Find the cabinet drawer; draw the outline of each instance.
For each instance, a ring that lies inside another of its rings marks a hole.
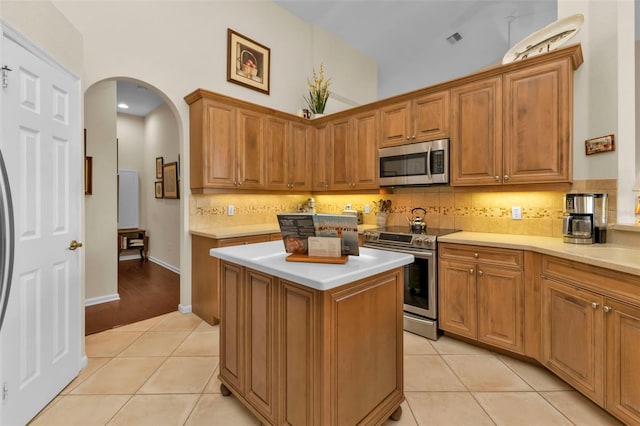
[[[228,238],[216,240],[216,247],[224,247],[256,243],[262,242],[266,242],[270,241],[270,234],[264,234],[262,235],[256,235],[241,237]]]
[[[523,261],[523,251],[517,250],[485,247],[457,244],[450,244],[442,243],[438,245],[439,255],[441,259],[450,259],[468,261],[480,263],[489,264],[522,269]]]

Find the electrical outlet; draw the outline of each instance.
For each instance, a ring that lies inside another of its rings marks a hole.
[[[234,206],[232,205],[228,205],[227,212],[227,213],[229,216],[233,216],[235,212]]]
[[[519,206],[513,206],[512,209],[512,219],[515,220],[522,220],[522,208]]]
[[[365,214],[369,214],[371,212],[371,208],[369,204],[365,204],[364,207],[364,212]]]

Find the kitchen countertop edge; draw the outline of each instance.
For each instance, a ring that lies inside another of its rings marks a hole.
[[[527,250],[566,259],[640,276],[640,249],[633,248],[611,244],[599,244],[579,245],[564,243],[563,238],[504,234],[484,233],[464,231],[437,238],[439,242],[444,243],[466,244],[500,248]]]
[[[190,229],[190,234],[215,239],[220,239],[252,236],[276,233],[280,233],[280,229],[278,224],[259,224],[255,225],[233,226],[222,226],[214,229],[210,228]],[[376,225],[364,224],[360,224],[358,227],[358,232],[361,233],[365,230],[376,228]]]

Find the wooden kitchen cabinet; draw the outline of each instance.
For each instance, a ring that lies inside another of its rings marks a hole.
[[[452,119],[450,149],[450,185],[455,186],[480,185],[493,185],[502,183],[502,76],[498,76],[454,87],[451,91],[451,113]]]
[[[403,402],[402,311],[403,271],[399,268],[326,291],[317,290],[225,261],[221,261],[222,320],[220,326],[221,351],[219,368],[222,394],[230,391],[265,424],[325,425],[380,424]]]
[[[331,169],[330,165],[332,164],[330,130],[331,126],[324,124],[316,129],[314,142],[311,150],[312,154],[311,168],[312,178],[312,191],[328,191],[331,184]]]
[[[580,288],[571,286],[543,277],[542,285],[543,317],[542,331],[543,347],[543,362],[548,368],[595,402],[602,406],[604,401],[604,330],[602,309],[604,297]]]
[[[266,131],[265,142],[267,179],[266,180],[266,190],[289,190],[306,191],[311,189],[311,179],[309,175],[313,134],[312,128],[307,125],[297,123],[274,117],[267,117],[265,127]]]
[[[510,71],[506,68],[502,74],[482,79],[473,79],[468,83],[451,88],[451,185],[460,186],[547,183],[572,182],[572,166],[573,72],[582,62],[581,50],[567,50],[565,54],[557,53],[540,57],[529,66]]]
[[[211,325],[219,324],[220,312],[219,265],[219,260],[210,256],[208,251],[212,248],[247,244],[270,241],[281,237],[280,233],[267,234],[220,239],[211,238],[198,235],[192,235],[192,312]]]
[[[331,182],[328,190],[355,190],[378,189],[378,157],[376,139],[378,132],[378,113],[374,110],[330,122],[328,126],[331,146]]]
[[[640,277],[581,263],[544,255],[542,271],[542,307],[543,363],[580,392],[597,403],[626,424],[640,424],[640,368],[637,363],[640,358]]]
[[[446,138],[449,136],[449,90],[418,96],[413,99],[381,107],[380,111],[381,119],[379,145],[381,147]]]
[[[524,290],[523,251],[516,250],[441,243],[439,247],[439,326],[442,330],[522,354],[524,353]]]

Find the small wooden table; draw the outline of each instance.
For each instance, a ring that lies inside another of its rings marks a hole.
[[[118,257],[123,250],[135,249],[139,249],[140,251],[141,260],[148,261],[149,239],[144,229],[136,228],[129,229],[118,229]]]

